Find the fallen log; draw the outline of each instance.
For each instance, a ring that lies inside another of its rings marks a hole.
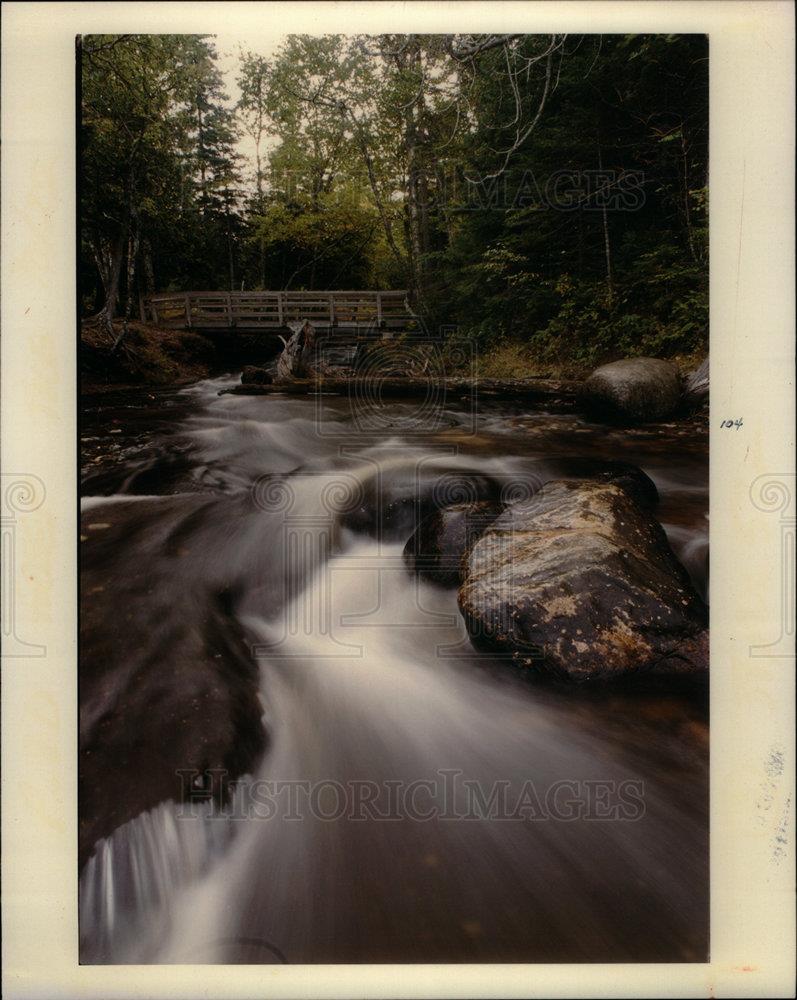
[[[383,378],[329,377],[318,375],[311,378],[297,378],[269,385],[243,384],[221,390],[220,394],[254,395],[281,394],[301,395],[326,394],[351,394],[371,401],[383,398],[415,398],[428,396],[430,389],[429,379],[390,377]],[[486,399],[547,402],[551,404],[558,404],[567,409],[573,409],[580,383],[562,380],[537,379],[518,382],[451,378],[438,381],[435,385],[441,399],[465,395]]]

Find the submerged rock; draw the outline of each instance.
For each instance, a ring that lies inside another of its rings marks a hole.
[[[652,358],[629,358],[598,367],[582,386],[581,397],[584,407],[600,416],[627,421],[652,421],[664,419],[673,414],[681,402],[682,390],[680,377],[677,367],[669,361]]]
[[[406,565],[419,574],[422,578],[443,586],[456,586],[460,583],[462,558],[502,511],[504,506],[497,501],[485,500],[452,505],[434,511],[423,520],[406,544],[403,554]]]
[[[437,509],[455,504],[499,499],[501,485],[488,475],[468,470],[432,468],[416,462],[393,468],[383,467],[378,475],[372,477],[364,483],[360,502],[343,512],[341,522],[346,528],[388,541],[406,540],[423,520]]]
[[[702,672],[707,667],[706,609],[669,546],[662,527],[619,486],[611,483],[551,481],[530,500],[510,506],[490,525],[471,550],[458,601],[472,640],[477,646],[508,655],[518,664],[537,667],[577,682],[617,678],[643,670]]]
[[[246,366],[243,370],[241,378],[242,384],[261,385],[268,385],[272,384],[274,380],[272,374],[266,369],[255,366]]]

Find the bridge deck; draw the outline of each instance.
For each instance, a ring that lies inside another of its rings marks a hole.
[[[410,307],[407,290],[352,291],[327,291],[182,292],[153,295],[144,301],[144,319],[166,328],[232,330],[236,329],[277,331],[296,321],[307,320],[320,327],[353,330],[385,329],[405,330],[418,320]]]

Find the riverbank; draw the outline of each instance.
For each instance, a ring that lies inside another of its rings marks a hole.
[[[476,350],[471,365],[473,375],[481,380],[507,381],[517,379],[547,379],[577,381],[585,379],[596,366],[632,355],[625,353],[607,352],[591,362],[568,357],[563,354],[554,360],[549,357],[541,358],[538,351],[528,342],[506,338],[502,338],[487,348]],[[706,353],[706,348],[701,348],[690,353],[677,354],[668,358],[676,366],[683,377],[698,368]],[[468,373],[452,370],[451,375],[464,375]]]
[[[543,405],[557,412],[566,412],[575,408],[580,382],[537,378],[505,380],[466,378],[446,378],[382,376],[378,373],[370,372],[365,375],[354,374],[345,377],[327,374],[284,382],[269,384],[242,383],[222,391],[234,395],[260,395],[283,394],[293,395],[336,394],[353,395],[367,407],[376,404],[382,399],[423,399],[436,404],[458,401],[475,404],[479,399],[523,401],[530,405]]]
[[[235,343],[224,345],[214,338],[194,331],[167,329],[132,320],[126,333],[114,351],[113,341],[103,324],[85,319],[81,325],[80,354],[81,391],[90,394],[115,386],[155,386],[184,385],[243,366],[273,354],[273,344],[267,348],[256,339],[238,337]],[[481,352],[470,346],[465,352],[452,343],[440,344],[434,370],[444,369],[447,381],[455,388],[466,383],[477,384],[485,393],[509,396],[527,386],[539,390],[548,382],[553,388],[559,383],[567,394],[591,372],[591,366],[563,356],[554,363],[540,360],[528,344],[516,341],[502,340]],[[406,364],[409,348],[410,360],[432,344],[419,346],[414,340],[398,337],[391,340],[373,342],[378,346],[378,365],[389,367],[393,354],[401,364]],[[670,358],[684,377],[700,365],[702,353]],[[118,319],[114,324],[114,339],[122,335],[123,323]],[[427,385],[431,378],[424,378],[422,384]]]
[[[103,324],[92,320],[86,320],[81,325],[79,360],[82,392],[89,393],[116,385],[152,385],[185,384],[207,377],[216,369],[217,354],[213,341],[195,332],[163,329],[137,321],[131,321],[125,334],[114,349],[114,341]],[[123,334],[122,321],[114,321],[114,340]]]

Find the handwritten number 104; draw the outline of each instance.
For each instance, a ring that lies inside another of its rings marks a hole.
[[[742,418],[737,418],[735,419],[726,419],[721,422],[721,428],[736,428],[737,430],[743,426],[743,422]]]

